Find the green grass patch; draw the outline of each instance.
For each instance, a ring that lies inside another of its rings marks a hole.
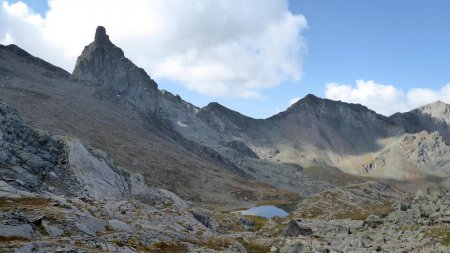
[[[244,240],[241,238],[239,238],[239,241],[244,248],[245,248],[247,253],[257,253],[266,252],[270,252],[270,247],[257,244],[256,244],[252,242],[248,242]]]
[[[244,217],[248,219],[253,221],[254,222],[253,231],[256,231],[254,232],[261,230],[267,222],[268,220],[268,219],[263,217],[250,215],[244,215]]]
[[[436,238],[441,240],[441,244],[445,246],[449,246],[450,244],[450,232],[446,226],[434,226],[425,232],[425,236],[427,237]]]
[[[442,239],[442,242],[441,243],[446,246],[449,246],[450,244],[450,232],[446,232],[446,233]]]

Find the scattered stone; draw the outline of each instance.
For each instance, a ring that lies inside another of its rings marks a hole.
[[[302,253],[307,252],[307,250],[303,243],[299,241],[291,241],[287,243],[287,244],[280,248],[280,253]]]
[[[378,217],[379,216],[373,215],[369,215],[366,219],[363,224],[363,227],[370,228],[376,228],[382,224],[383,224],[383,220]]]

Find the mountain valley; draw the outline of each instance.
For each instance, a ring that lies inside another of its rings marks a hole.
[[[92,43],[85,47],[71,73],[31,55],[16,45],[0,45],[0,236],[0,251],[7,252],[359,252],[450,252],[450,105],[438,101],[405,113],[383,116],[362,105],[324,99],[310,94],[290,106],[287,110],[265,119],[253,119],[213,101],[204,107],[198,107],[167,91],[159,89],[157,83],[143,70],[130,61],[122,50],[111,42],[104,27],[98,26]],[[238,211],[259,205],[295,206],[287,217],[268,218],[242,215]]]

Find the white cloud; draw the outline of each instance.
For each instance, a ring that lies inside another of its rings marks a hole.
[[[305,43],[300,34],[307,26],[306,19],[301,15],[294,15],[288,10],[287,1],[257,0],[220,0],[216,1],[202,0],[189,1],[163,0],[136,0],[132,1],[90,0],[49,0],[49,9],[44,18],[34,13],[22,2],[11,4],[4,0],[0,12],[0,38],[6,38],[7,34],[20,46],[38,56],[71,71],[77,57],[85,46],[93,40],[93,34],[97,25],[104,25],[113,42],[124,50],[127,56],[140,66],[144,67],[151,76],[180,82],[189,89],[206,95],[219,96],[259,97],[261,89],[275,87],[287,79],[300,80],[302,73],[302,58],[306,48]]]
[[[414,88],[408,91],[407,96],[407,101],[414,107],[420,106],[425,104],[439,100],[446,103],[450,103],[450,83],[448,83],[440,88],[439,90],[434,90],[426,88]]]
[[[420,106],[440,100],[447,103],[450,103],[450,83],[445,85],[437,90],[421,88],[413,88],[407,91],[406,92],[391,85],[380,84],[373,81],[356,80],[356,87],[347,84],[329,83],[326,84],[325,97],[330,99],[353,103],[360,103],[377,112],[384,115],[390,115],[396,112],[403,112],[411,110]]]

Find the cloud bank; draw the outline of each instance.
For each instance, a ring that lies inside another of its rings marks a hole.
[[[31,53],[62,67],[71,72],[77,56],[81,53],[83,47],[92,41],[96,26],[101,25],[105,26],[112,41],[124,50],[129,58],[142,67],[153,77],[178,82],[190,90],[210,96],[225,96],[250,98],[260,96],[260,90],[277,86],[286,80],[300,80],[302,73],[302,58],[307,48],[300,33],[308,26],[304,16],[292,14],[288,9],[288,1],[256,0],[220,0],[216,1],[200,0],[187,1],[165,0],[135,0],[131,1],[101,0],[49,0],[49,9],[44,18],[34,13],[22,1],[13,4],[3,0],[0,10],[0,42],[4,44],[16,43]]]
[[[331,83],[326,83],[325,97],[330,99],[353,103],[360,103],[381,114],[388,116],[396,112],[403,112],[411,110],[420,106],[440,100],[446,103],[450,103],[450,83],[447,84],[436,90],[425,88],[414,88],[410,89],[406,92],[391,85],[380,84],[371,80],[367,81],[361,80],[357,80],[355,86],[345,84]]]

